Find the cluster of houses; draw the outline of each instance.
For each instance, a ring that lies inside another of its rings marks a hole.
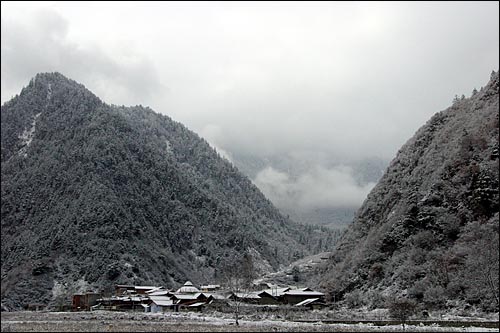
[[[108,310],[123,310],[153,312],[180,311],[202,311],[207,306],[232,306],[237,302],[241,304],[264,305],[287,305],[311,309],[317,309],[325,306],[323,293],[308,288],[286,287],[281,287],[269,284],[260,285],[261,290],[241,292],[234,292],[223,288],[219,285],[207,285],[197,288],[188,280],[183,286],[176,290],[170,290],[163,287],[149,286],[115,285],[115,295],[110,297],[102,297],[97,293],[73,294],[72,311],[101,309]]]

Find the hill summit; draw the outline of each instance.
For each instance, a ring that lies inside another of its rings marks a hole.
[[[187,280],[197,283],[205,283],[215,280],[224,262],[249,254],[253,259],[257,272],[269,272],[313,251],[327,250],[327,230],[296,224],[281,215],[256,187],[229,162],[221,157],[207,142],[181,124],[142,106],[126,107],[106,104],[83,86],[57,73],[37,74],[19,94],[1,107],[1,245],[2,303],[14,309],[30,303],[52,303],[66,299],[72,292],[91,290],[109,290],[114,283],[148,284],[175,287]],[[323,248],[316,247],[321,238]]]

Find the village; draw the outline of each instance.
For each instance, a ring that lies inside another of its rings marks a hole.
[[[233,290],[217,284],[203,285],[198,288],[189,281],[186,281],[183,286],[175,290],[170,290],[160,286],[115,285],[115,295],[105,298],[101,293],[89,292],[73,295],[71,311],[89,311],[98,310],[121,311],[150,312],[154,313],[188,311],[203,311],[207,307],[218,310],[237,310],[242,306],[249,306],[259,308],[265,308],[285,306],[303,310],[312,309],[320,309],[326,306],[324,299],[324,294],[306,287],[286,286],[279,286],[267,283],[255,285],[249,291]]]

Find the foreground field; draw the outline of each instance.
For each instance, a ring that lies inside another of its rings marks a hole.
[[[258,332],[343,332],[385,332],[389,331],[396,332],[403,330],[401,325],[391,325],[379,326],[369,323],[343,324],[339,323],[311,322],[297,322],[282,320],[252,320],[248,319],[240,320],[240,326],[235,326],[233,319],[228,316],[217,317],[202,313],[168,313],[162,314],[140,313],[131,313],[97,311],[76,313],[62,312],[1,312],[1,332],[10,332],[119,332],[123,331],[136,332],[158,332],[162,331],[183,332],[231,332],[235,331]],[[498,332],[498,328],[473,327],[444,327],[436,325],[406,325],[406,331],[415,332]]]

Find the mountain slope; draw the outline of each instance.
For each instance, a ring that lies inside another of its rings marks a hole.
[[[371,192],[358,212],[353,223],[338,243],[327,269],[322,276],[322,286],[336,299],[343,297],[351,305],[381,306],[385,300],[403,296],[412,298],[425,307],[452,307],[459,308],[474,305],[488,311],[498,311],[498,263],[499,199],[498,188],[499,157],[498,148],[499,102],[498,98],[499,82],[498,73],[494,73],[487,86],[466,99],[458,100],[448,109],[436,114],[402,147],[382,178]]]
[[[174,287],[188,279],[196,283],[207,282],[213,280],[219,263],[249,253],[264,271],[285,265],[317,248],[317,242],[327,236],[327,231],[295,224],[284,218],[250,181],[198,136],[180,124],[141,106],[128,107],[108,106],[81,85],[57,73],[37,75],[19,95],[1,107],[1,121],[2,201],[1,205],[2,269],[2,303],[14,308],[30,303],[57,303],[71,293],[88,288],[109,289],[113,283],[157,284]]]

